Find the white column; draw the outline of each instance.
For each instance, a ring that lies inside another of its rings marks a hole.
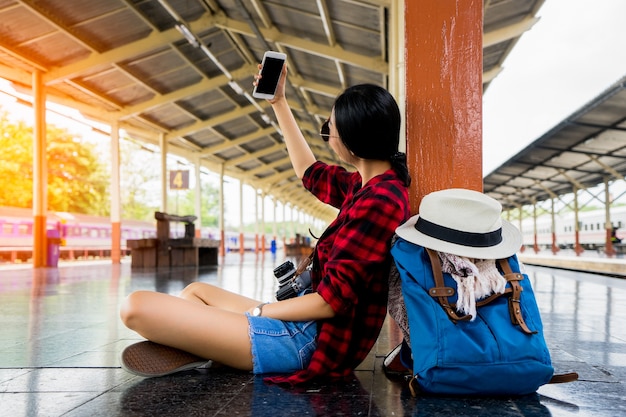
[[[201,219],[202,207],[202,194],[201,173],[200,168],[201,158],[197,155],[195,162],[195,175],[196,179],[195,192],[195,215],[197,216],[196,225],[196,237],[201,237],[201,231],[202,223]],[[220,208],[221,210],[221,203]]]
[[[112,229],[111,238],[111,259],[112,263],[121,263],[121,209],[120,186],[120,155],[119,132],[119,126],[116,120],[111,125],[111,215],[110,213]]]
[[[168,183],[167,172],[167,162],[168,146],[164,132],[159,135],[159,140],[161,152],[161,211],[167,213],[168,209],[167,196]]]

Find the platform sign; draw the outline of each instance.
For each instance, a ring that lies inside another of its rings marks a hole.
[[[189,170],[171,170],[169,177],[169,186],[171,190],[184,190],[189,189]]]

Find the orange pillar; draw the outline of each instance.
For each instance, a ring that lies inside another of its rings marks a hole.
[[[410,192],[412,213],[416,213],[422,197],[430,192],[446,188],[459,187],[482,191],[482,64],[483,0],[405,0],[406,110],[407,162],[413,179]]]
[[[608,257],[612,257],[616,255],[616,252],[613,246],[613,242],[612,240],[613,234],[612,227],[606,229],[606,238],[605,249],[605,253]]]
[[[578,226],[576,226],[575,233],[575,240],[574,249],[576,256],[580,256],[584,251],[580,243],[580,238],[579,233]]]
[[[551,234],[552,243],[551,246],[551,250],[553,254],[557,254],[560,249],[557,243],[556,233],[553,231]]]
[[[34,268],[45,267],[47,266],[47,217],[44,215],[38,215],[34,215],[33,228],[33,247],[32,262]]]
[[[117,264],[121,263],[121,255],[122,257],[121,244],[122,235],[121,230],[121,222],[112,222],[111,227],[112,227],[111,232],[111,261],[113,264]]]
[[[223,257],[226,253],[226,243],[225,239],[226,239],[225,235],[225,231],[222,227],[220,230],[220,237],[219,252],[219,256]]]
[[[538,239],[536,231],[534,234],[534,240],[533,249],[536,254],[540,252],[540,249],[538,243]]]
[[[44,86],[42,82],[41,71],[34,70],[32,80],[34,103],[33,109],[35,122],[34,127],[33,160],[33,244],[32,261],[34,269],[47,266],[47,176],[46,149],[46,121],[45,116],[46,108]]]

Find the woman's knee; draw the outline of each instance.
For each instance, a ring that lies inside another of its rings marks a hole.
[[[189,300],[199,299],[204,301],[207,296],[211,293],[211,289],[213,285],[201,282],[193,282],[184,288],[180,294],[181,298]]]
[[[127,296],[120,309],[120,317],[123,323],[130,329],[135,329],[142,316],[146,312],[149,295],[149,291],[136,291]]]

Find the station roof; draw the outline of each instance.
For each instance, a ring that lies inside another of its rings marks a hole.
[[[531,204],[573,192],[574,188],[584,189],[603,183],[605,179],[612,180],[623,180],[626,175],[626,77],[624,77],[587,104],[536,140],[484,178],[484,192],[501,202],[505,208],[513,208]]]
[[[400,64],[390,61],[398,39],[402,39],[393,23],[396,0],[82,0],[0,0],[0,77],[10,80],[19,88],[30,91],[34,72],[39,73],[46,88],[47,99],[80,110],[86,117],[105,123],[116,123],[134,138],[157,145],[163,136],[169,151],[217,172],[237,178],[284,202],[288,202],[317,217],[328,219],[335,217],[335,210],[318,202],[305,192],[294,173],[269,105],[251,97],[253,76],[265,50],[278,50],[287,53],[290,73],[287,94],[296,117],[317,158],[338,163],[330,148],[317,135],[322,122],[329,116],[335,96],[349,85],[368,82],[389,88],[389,72]],[[487,88],[521,35],[533,25],[543,0],[484,0],[483,88]]]

